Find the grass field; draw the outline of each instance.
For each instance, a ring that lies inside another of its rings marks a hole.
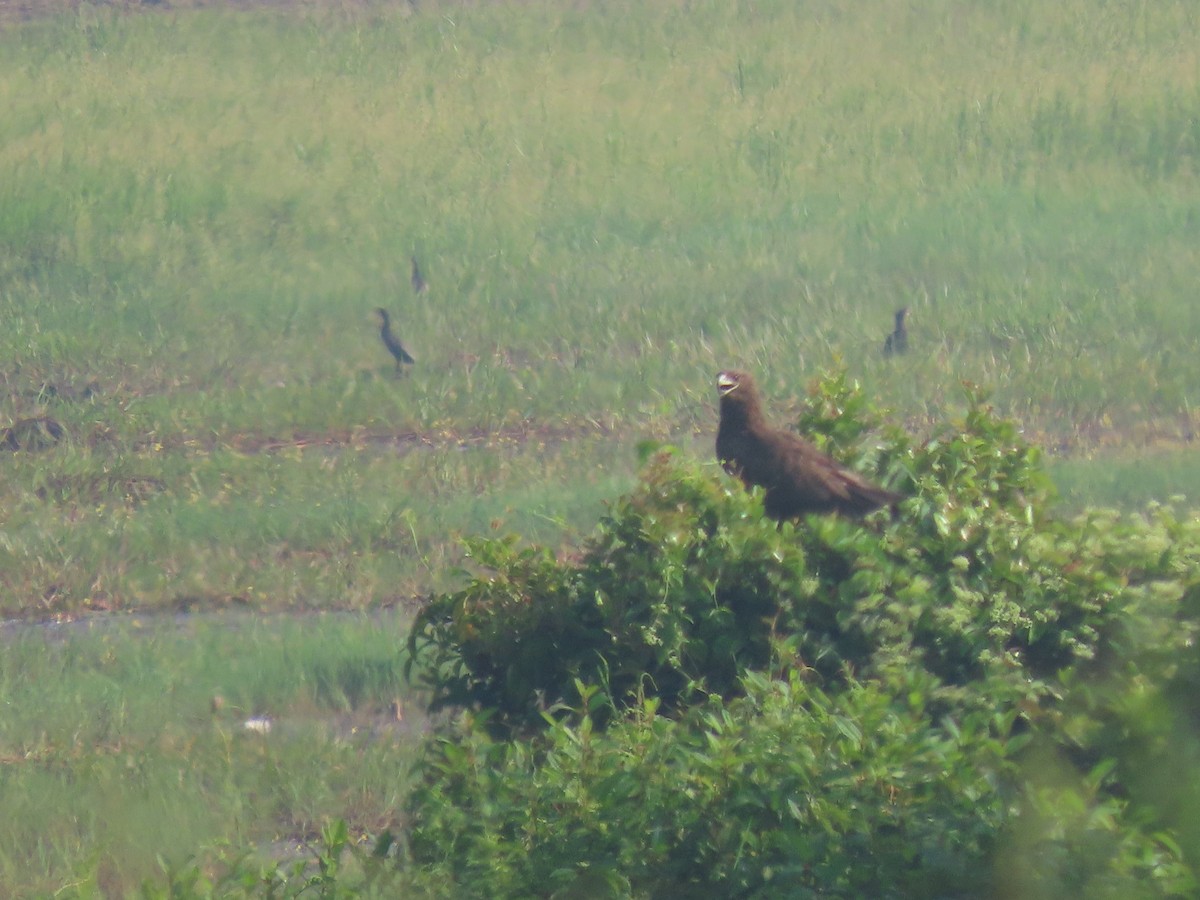
[[[42,415],[62,423],[66,438],[48,451],[4,453],[0,491],[0,616],[65,620],[86,611],[368,611],[454,584],[458,536],[498,528],[553,542],[573,542],[633,479],[639,440],[669,440],[707,456],[716,420],[713,375],[723,365],[754,369],[780,418],[795,414],[812,374],[842,364],[918,435],[958,409],[960,380],[978,383],[1050,453],[1067,505],[1200,495],[1189,444],[1197,425],[1200,235],[1200,18],[1190,2],[827,2],[532,3],[119,10],[94,6],[2,26],[0,41],[0,425]],[[1,845],[24,848],[0,860],[0,888],[45,891],[103,867],[104,889],[121,894],[153,871],[153,855],[223,840],[247,846],[312,832],[312,822],[340,814],[365,831],[381,825],[402,779],[405,750],[273,733],[272,785],[253,784],[263,745],[212,726],[208,694],[279,716],[300,705],[317,719],[390,701],[402,630],[308,617],[232,630],[166,631],[147,643],[134,627],[55,638],[4,635],[0,807],[27,810]],[[367,656],[385,672],[354,701],[313,691],[309,668]],[[396,379],[371,314],[386,305],[418,364]],[[879,352],[895,308],[910,306],[910,353],[886,360]],[[419,257],[431,290],[415,297],[408,281],[410,255]],[[106,828],[78,809],[107,810]],[[329,771],[358,787],[321,784]],[[143,795],[123,789],[141,771]]]
[[[353,829],[377,831],[392,824],[414,733],[424,722],[419,708],[403,707],[399,722],[390,702],[404,695],[397,643],[403,638],[404,616],[316,615],[284,619],[233,615],[111,621],[54,627],[8,626],[0,631],[0,692],[4,713],[0,721],[0,793],[6,813],[0,828],[0,892],[5,896],[47,896],[70,885],[64,896],[121,896],[145,878],[161,876],[157,856],[176,864],[197,853],[237,855],[249,846],[280,855],[296,854],[296,845],[317,841],[322,825],[336,817],[346,818]],[[269,718],[271,731],[265,735],[245,725]]]
[[[8,105],[0,163],[5,178],[0,267],[5,319],[0,414],[10,419],[49,414],[67,426],[67,447],[18,462],[6,482],[5,611],[15,615],[78,608],[102,592],[105,606],[146,607],[186,596],[251,597],[266,607],[368,605],[380,595],[411,595],[438,577],[452,534],[499,518],[524,531],[538,522],[584,526],[633,472],[631,445],[645,436],[689,441],[713,430],[712,372],[726,364],[760,371],[780,413],[794,409],[808,376],[840,360],[919,432],[954,407],[961,378],[991,387],[998,404],[1052,451],[1136,452],[1143,444],[1189,440],[1194,428],[1197,236],[1197,53],[1187,4],[1058,5],[1006,4],[1001,13],[955,3],[903,5],[762,5],[740,12],[720,6],[436,7],[408,17],[393,9],[122,14],[99,8],[6,30],[0,84]],[[390,306],[419,365],[398,381],[374,333],[371,310]],[[889,361],[878,352],[894,307],[911,306],[912,353]],[[422,259],[432,291],[414,298],[407,281],[410,253]]]

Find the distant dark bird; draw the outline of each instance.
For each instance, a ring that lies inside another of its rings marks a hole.
[[[748,373],[724,371],[718,374],[717,384],[720,401],[720,422],[716,442],[717,457],[727,472],[740,477],[747,487],[758,485],[765,490],[764,508],[767,515],[778,520],[797,517],[804,514],[833,512],[856,516],[898,502],[902,496],[873,485],[794,433],[773,427],[766,421],[755,381]]]
[[[895,323],[893,332],[886,337],[883,351],[885,356],[905,353],[908,348],[908,337],[905,322],[908,307],[902,307],[895,312]]]
[[[0,450],[37,452],[48,449],[61,441],[64,436],[64,430],[60,423],[50,417],[37,417],[23,419],[0,431]]]
[[[411,259],[411,281],[412,287],[415,293],[420,294],[424,292],[428,287],[427,283],[423,277],[417,260],[414,255]]]
[[[73,402],[89,400],[98,394],[100,390],[99,383],[94,380],[89,382],[81,388],[65,383],[44,382],[35,390],[29,391],[28,395],[42,401],[52,401]]]
[[[385,308],[378,308],[377,312],[381,323],[381,337],[385,346],[396,362],[396,372],[400,373],[404,364],[412,364],[416,361],[405,349],[393,333],[391,328],[389,315]]]

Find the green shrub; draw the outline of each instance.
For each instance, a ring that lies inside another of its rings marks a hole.
[[[476,703],[496,711],[497,719],[539,723],[538,709],[568,699],[575,678],[606,682],[614,696],[627,697],[644,682],[670,705],[689,695],[701,682],[720,694],[734,685],[741,659],[761,665],[767,661],[769,622],[781,593],[803,594],[811,587],[802,552],[795,545],[778,556],[773,549],[783,547],[772,523],[761,518],[761,507],[728,482],[723,484],[699,467],[683,465],[672,453],[661,453],[651,461],[637,491],[619,501],[595,531],[579,562],[559,563],[548,550],[519,547],[515,538],[469,540],[467,556],[486,570],[459,592],[434,598],[421,612],[410,636],[420,678],[432,692],[435,705]],[[733,532],[720,523],[741,518],[745,526]]]
[[[1185,705],[1200,672],[1192,641],[1200,605],[1200,528],[1163,509],[1125,519],[1100,510],[1063,522],[1046,514],[1051,492],[1035,450],[968,388],[966,413],[919,445],[884,420],[840,373],[818,383],[799,426],[825,449],[908,495],[895,518],[880,513],[862,522],[820,516],[778,526],[763,516],[760,495],[673,450],[652,456],[635,491],[617,501],[576,558],[563,560],[510,538],[473,540],[467,550],[480,569],[459,592],[434,598],[412,628],[415,674],[431,691],[434,704],[477,708],[429,744],[409,802],[411,862],[453,896],[694,896],[701,888],[725,896],[1060,896],[1084,885],[1088,896],[1185,896],[1194,889],[1199,817],[1167,800],[1170,784],[1145,767],[1174,765],[1193,773],[1200,764],[1194,709]]]
[[[587,688],[580,708],[551,725],[541,742],[494,741],[471,722],[439,738],[426,759],[423,784],[412,794],[410,846],[414,862],[444,875],[457,897],[571,896],[695,897],[703,887],[718,896],[894,896],[962,892],[982,883],[1005,803],[994,782],[1005,769],[1005,746],[990,736],[993,724],[976,715],[952,731],[936,726],[916,704],[905,705],[879,687],[850,679],[837,694],[825,694],[795,672],[780,680],[749,674],[742,681],[743,696],[727,703],[716,697],[669,718],[649,698],[599,730],[587,710]]]
[[[898,429],[884,429],[876,446],[868,442],[879,420],[857,389],[838,375],[817,384],[801,427],[829,449],[910,495],[893,522],[880,514],[865,522],[822,516],[780,526],[763,517],[760,498],[706,466],[666,450],[652,457],[636,490],[613,505],[575,561],[559,562],[549,550],[522,547],[514,537],[469,540],[466,553],[481,569],[462,590],[434,598],[420,614],[409,639],[420,677],[438,705],[477,705],[493,710],[492,726],[539,723],[537,711],[571,699],[574,679],[603,684],[618,705],[642,691],[660,698],[668,709],[693,700],[699,691],[727,696],[738,691],[741,672],[767,666],[775,636],[787,641],[794,662],[833,684],[849,673],[878,678],[919,666],[938,681],[939,713],[972,699],[962,687],[994,674],[1034,705],[1054,693],[1053,678],[1064,667],[1092,659],[1120,642],[1128,572],[1124,561],[1092,558],[1103,522],[1057,523],[1044,513],[1050,493],[1034,448],[1025,445],[1013,425],[991,416],[980,394],[969,392],[967,414],[918,447]]]

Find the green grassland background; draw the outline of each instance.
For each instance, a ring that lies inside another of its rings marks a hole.
[[[86,610],[361,610],[397,606],[454,582],[458,535],[496,528],[569,545],[636,476],[635,444],[650,437],[709,456],[716,418],[713,375],[727,365],[758,373],[778,419],[794,418],[812,375],[842,365],[917,435],[959,408],[961,380],[980,384],[1054,459],[1065,503],[1132,502],[1200,492],[1200,469],[1189,448],[1197,422],[1200,238],[1200,12],[1192,3],[1076,0],[564,3],[514,3],[131,9],[91,5],[1,26],[0,54],[0,423],[50,415],[67,430],[59,447],[0,459],[0,615],[25,619],[69,618]],[[204,647],[256,645],[263,633],[202,624],[183,655],[173,631],[147,643],[126,629],[69,638],[100,662],[44,671],[43,635],[14,630],[0,679],[4,703],[46,715],[3,720],[4,807],[48,796],[35,823],[1,841],[0,888],[128,891],[166,855],[218,840],[245,847],[314,832],[312,823],[337,814],[372,829],[388,816],[376,782],[313,790],[321,775],[382,751],[369,770],[396,778],[406,748],[362,747],[334,728],[272,769],[273,803],[246,813],[230,748],[208,730],[209,695],[236,693]],[[332,664],[307,628],[286,626],[302,648],[237,681],[272,685],[238,708],[369,710],[395,694],[394,659],[378,646],[334,681],[370,690],[314,692],[314,672]],[[88,741],[97,677],[120,705],[166,683],[176,663],[195,678]],[[371,313],[385,305],[418,363],[396,378]],[[166,809],[113,787],[140,760],[149,796],[176,777],[177,802]],[[880,347],[896,307],[909,306],[910,353],[884,359]],[[380,634],[378,619],[320,620],[355,644]],[[110,641],[142,649],[146,679],[103,657]],[[106,828],[70,811],[98,795],[127,828]],[[408,282],[410,255],[419,258],[431,289],[417,297]],[[197,756],[212,763],[208,780],[183,776]]]

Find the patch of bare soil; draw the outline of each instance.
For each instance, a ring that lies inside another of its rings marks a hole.
[[[379,447],[392,448],[399,452],[453,448],[489,448],[533,445],[544,447],[588,437],[603,437],[612,434],[611,426],[594,420],[556,424],[525,421],[496,429],[478,427],[462,430],[397,431],[361,428],[298,433],[286,438],[250,433],[198,437],[174,436],[144,441],[134,445],[137,450],[157,449],[210,451],[218,449],[229,449],[243,453],[270,453],[293,449],[313,449],[331,452]]]

